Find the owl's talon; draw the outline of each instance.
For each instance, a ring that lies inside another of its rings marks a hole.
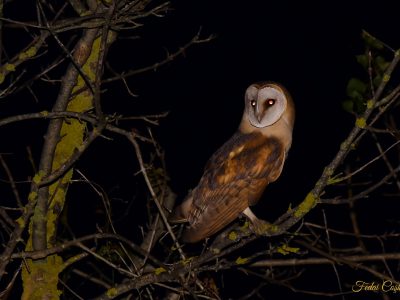
[[[250,230],[256,234],[261,236],[266,234],[268,232],[272,225],[268,222],[264,220],[258,219],[254,220],[250,223]]]
[[[250,227],[249,225],[250,230],[256,234],[257,235],[264,235],[268,232],[272,225],[268,222],[264,220],[257,218],[250,209],[248,206],[243,212],[244,215],[248,218],[250,222]]]

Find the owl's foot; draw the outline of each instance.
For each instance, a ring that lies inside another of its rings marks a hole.
[[[264,220],[258,219],[254,222],[251,222],[250,229],[251,230],[257,235],[264,235],[268,232],[272,225],[268,222]]]
[[[243,212],[243,213],[250,221],[250,230],[254,232],[255,234],[260,235],[264,235],[270,230],[272,225],[268,222],[264,220],[260,219],[258,219],[250,209],[248,206]]]

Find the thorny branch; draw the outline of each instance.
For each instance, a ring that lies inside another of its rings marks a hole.
[[[328,228],[325,213],[323,226],[302,222],[294,232],[288,232],[315,207],[324,204],[354,204],[356,200],[362,199],[394,179],[398,185],[399,163],[389,162],[389,154],[398,148],[399,141],[391,142],[389,147],[383,147],[375,137],[379,154],[354,171],[345,176],[336,175],[351,151],[357,148],[362,138],[370,133],[378,134],[379,130],[373,127],[397,103],[400,96],[400,84],[390,90],[386,87],[400,59],[399,50],[394,53],[394,57],[387,68],[377,89],[373,88],[373,97],[367,101],[365,111],[357,117],[354,127],[341,145],[339,151],[327,166],[314,186],[300,204],[284,213],[266,231],[264,235],[270,237],[279,236],[279,243],[271,242],[268,248],[244,258],[232,258],[235,252],[259,238],[246,225],[233,224],[217,236],[205,242],[203,250],[198,256],[192,256],[179,241],[179,234],[167,221],[168,211],[172,208],[175,197],[167,184],[165,165],[158,145],[150,129],[147,135],[139,134],[137,130],[125,129],[123,121],[138,120],[147,125],[157,125],[166,114],[127,116],[108,115],[103,112],[101,100],[101,85],[121,80],[130,94],[126,78],[158,69],[186,53],[188,47],[211,41],[214,37],[201,38],[200,31],[187,43],[164,59],[148,66],[102,78],[108,46],[120,31],[135,29],[143,25],[139,22],[150,16],[164,16],[170,7],[168,2],[148,8],[150,1],[139,1],[101,2],[72,0],[68,2],[79,16],[61,19],[67,3],[48,22],[47,11],[52,9],[52,5],[44,1],[37,4],[38,22],[21,22],[0,16],[0,39],[4,25],[15,28],[21,28],[35,32],[34,38],[25,49],[10,59],[5,58],[0,50],[0,85],[22,66],[39,57],[38,53],[50,38],[55,40],[61,53],[56,60],[24,83],[19,83],[25,74],[25,69],[0,92],[0,97],[6,97],[30,85],[67,61],[69,65],[62,79],[58,96],[51,111],[14,115],[0,120],[0,127],[27,120],[41,119],[49,121],[38,172],[42,177],[31,180],[31,191],[38,196],[24,201],[4,156],[0,154],[0,163],[6,175],[16,202],[22,212],[16,223],[11,218],[6,207],[0,207],[0,225],[8,239],[0,258],[0,279],[6,274],[6,268],[12,260],[20,262],[26,259],[40,260],[55,254],[68,256],[61,269],[71,268],[73,273],[105,289],[96,299],[113,299],[125,293],[143,288],[151,299],[151,290],[156,287],[165,289],[172,293],[189,295],[195,298],[199,296],[218,299],[218,295],[208,296],[200,275],[209,271],[236,269],[297,291],[290,283],[290,278],[279,280],[272,276],[254,272],[255,268],[267,268],[273,276],[276,268],[312,265],[333,265],[341,292],[339,266],[344,265],[363,270],[380,279],[397,282],[391,273],[389,263],[400,258],[400,252],[386,252],[384,245],[381,253],[368,253],[366,247],[357,247],[345,249],[334,248],[331,238],[335,236],[355,238],[360,241],[366,239],[383,244],[382,239],[398,238],[399,234],[395,232],[373,236],[362,234],[358,231],[348,233]],[[143,234],[142,245],[117,234],[113,224],[111,204],[107,202],[107,218],[112,228],[112,233],[99,232],[70,240],[60,239],[55,245],[46,245],[46,222],[33,222],[33,231],[43,235],[33,237],[33,251],[20,251],[16,246],[23,241],[23,234],[35,209],[45,214],[48,207],[49,185],[57,181],[73,168],[95,139],[102,137],[104,132],[123,137],[132,144],[141,175],[151,198],[150,205],[155,205],[156,211],[150,218],[151,224]],[[91,130],[73,154],[64,161],[58,169],[52,169],[55,148],[60,139],[61,124],[72,119],[90,125]],[[364,189],[347,197],[322,198],[327,189],[363,173],[374,163],[384,160],[389,172],[379,180],[368,184]],[[102,271],[98,271],[99,277],[95,277],[75,266],[89,257],[118,273],[121,277],[110,283]],[[94,110],[80,113],[66,110],[72,98],[83,92],[89,92],[93,97]],[[161,161],[163,173],[163,187],[159,188],[151,178],[155,166],[147,162],[143,148],[153,146],[157,159]],[[100,49],[94,79],[88,77],[82,69],[89,56],[94,40],[101,36]],[[119,259],[112,259],[103,254],[99,245],[100,240],[119,245],[123,251],[114,250]],[[82,36],[73,49],[60,38],[61,34],[73,30],[82,30]],[[19,266],[3,291],[0,295],[7,294],[12,287],[19,272]],[[162,256],[153,249],[162,244],[168,249],[168,254]],[[305,257],[280,259],[274,258],[276,254],[286,255],[293,254]],[[79,90],[74,90],[79,75],[86,84]],[[366,262],[382,263],[386,269],[366,266]],[[164,236],[169,236],[173,244],[162,241]],[[74,290],[69,289],[75,296],[83,299]],[[394,137],[398,131],[394,128],[390,132]],[[289,246],[296,243],[300,248]]]
[[[394,58],[384,74],[384,78],[375,93],[373,98],[368,101],[367,108],[363,114],[357,118],[356,124],[342,144],[338,152],[332,161],[324,170],[320,178],[302,203],[281,216],[265,234],[267,236],[275,236],[284,234],[294,225],[298,222],[312,209],[323,200],[319,200],[321,195],[327,186],[336,182],[333,176],[337,169],[343,162],[351,149],[353,148],[358,137],[366,132],[368,121],[375,111],[377,115],[382,115],[390,106],[382,106],[382,104],[388,102],[381,97],[391,75],[398,63],[400,57],[399,52],[396,52]],[[123,283],[114,288],[115,296],[123,294],[130,290],[139,288],[151,283],[173,281],[177,281],[188,272],[195,270],[207,263],[214,261],[235,250],[241,248],[247,244],[258,238],[247,230],[236,225],[224,231],[224,232],[217,237],[209,248],[198,257],[191,259],[189,266],[181,263],[176,263],[171,267],[161,274],[148,273],[139,278],[128,283]],[[313,248],[317,253],[326,257],[332,263],[342,263],[354,266],[353,261],[364,261],[389,258],[387,259],[395,259],[400,254],[396,253],[381,256],[377,255],[367,256],[363,255],[351,256],[349,260],[341,259],[330,255],[320,250]],[[378,277],[386,280],[390,279],[394,279],[364,266],[357,264],[358,268],[365,270]],[[222,267],[214,265],[210,267],[201,267],[202,270],[209,270]],[[385,182],[394,174],[388,174],[381,182]],[[109,299],[109,296],[104,295],[95,299]],[[400,168],[395,168],[392,173],[398,173]],[[377,119],[375,115],[370,123],[375,122]],[[231,238],[231,232],[235,232],[235,238]],[[378,160],[384,155],[380,154],[377,158]],[[392,94],[391,99],[398,98]],[[366,193],[359,196],[360,198],[368,194]],[[396,146],[398,142],[395,142],[392,146]],[[322,264],[326,261],[320,261]],[[374,189],[378,187],[370,187]]]
[[[157,71],[161,67],[174,60],[179,56],[184,55],[188,48],[196,44],[206,43],[212,41],[214,38],[214,36],[210,36],[206,38],[200,38],[201,31],[199,31],[189,42],[184,45],[177,51],[171,54],[168,54],[164,60],[157,62],[152,65],[144,67],[139,69],[128,71],[116,76],[109,78],[103,80],[103,83],[107,83],[112,82],[117,80],[121,80],[128,77],[141,74],[150,71]]]
[[[0,67],[1,82],[24,63],[39,57],[37,54],[49,38],[53,38],[60,47],[65,57],[60,57],[46,68],[24,84],[18,81],[24,76],[25,70],[2,92],[1,96],[6,97],[23,88],[31,90],[30,86],[37,79],[42,78],[50,71],[62,65],[63,61],[67,60],[71,63],[61,81],[60,91],[51,112],[34,113],[9,117],[1,120],[1,126],[15,122],[31,119],[46,119],[50,120],[43,148],[38,172],[40,176],[31,180],[31,197],[24,208],[11,173],[3,159],[2,164],[7,174],[15,196],[23,210],[21,215],[12,232],[1,256],[0,275],[6,274],[5,269],[11,259],[24,258],[41,259],[64,250],[68,243],[58,247],[47,248],[46,239],[46,222],[44,218],[34,218],[32,231],[33,235],[32,241],[34,250],[31,255],[27,252],[23,254],[15,254],[16,245],[21,241],[22,234],[35,210],[38,215],[45,216],[48,204],[49,185],[60,179],[71,169],[93,141],[102,134],[103,129],[127,137],[133,145],[138,156],[143,174],[163,222],[163,227],[155,221],[151,236],[158,238],[165,227],[174,238],[174,234],[166,219],[166,213],[149,179],[139,146],[138,141],[142,141],[154,143],[154,139],[145,137],[111,124],[118,122],[119,117],[104,115],[100,102],[101,80],[106,54],[107,43],[115,37],[115,31],[135,28],[141,25],[136,22],[149,16],[161,17],[166,12],[169,6],[168,2],[147,9],[148,1],[135,1],[114,3],[106,7],[91,0],[87,1],[87,7],[80,2],[74,0],[69,2],[81,16],[74,19],[60,19],[67,5],[66,3],[55,15],[52,21],[48,21],[47,14],[48,10],[53,11],[53,6],[43,1],[36,4],[38,21],[34,23],[17,21],[1,17],[1,24],[5,23],[28,30],[40,31],[40,35],[33,40],[26,48]],[[52,171],[55,149],[60,138],[60,130],[63,122],[68,122],[69,118],[90,123],[93,129],[82,144],[76,150],[58,169]],[[89,114],[65,111],[70,100],[87,89],[94,95],[95,116]],[[190,46],[208,41],[212,38],[200,39],[199,33],[187,44],[164,60],[151,66],[122,75],[118,75],[117,79],[125,80],[125,77],[156,69],[183,54]],[[94,40],[99,36],[99,31],[102,38],[94,82],[83,72],[82,67],[90,55]],[[59,37],[59,33],[84,28],[82,37],[72,51]],[[148,252],[133,247],[143,256],[143,262],[157,262],[155,266],[164,266]],[[137,120],[144,120],[152,124],[157,124],[161,116],[138,116]],[[78,75],[82,77],[86,84],[86,88],[72,92],[78,80]],[[113,239],[111,235],[104,234],[98,235],[94,238]],[[74,239],[73,244],[83,249],[79,239]],[[4,220],[9,221],[7,214],[2,207]],[[150,252],[153,242],[147,243],[146,249]],[[100,259],[93,251],[87,248],[88,252]],[[179,250],[180,248],[177,239],[173,238]],[[180,249],[183,259],[185,254]],[[167,205],[172,208],[173,202]],[[132,118],[128,116],[125,120]],[[113,81],[112,77],[108,82]]]

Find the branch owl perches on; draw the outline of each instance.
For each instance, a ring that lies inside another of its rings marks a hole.
[[[277,180],[280,175],[292,141],[292,134],[295,117],[295,107],[290,95],[284,87],[276,83],[264,82],[250,85],[245,94],[245,108],[240,125],[236,133],[212,155],[208,162],[198,185],[186,198],[181,205],[177,206],[171,214],[169,220],[174,223],[190,222],[183,234],[183,242],[197,242],[214,234],[223,228],[243,213],[249,218],[252,227],[256,233],[262,233],[266,222],[257,218],[248,207],[257,203],[267,185]]]

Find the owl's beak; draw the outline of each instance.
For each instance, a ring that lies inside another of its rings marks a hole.
[[[261,123],[262,115],[262,114],[259,108],[259,107],[258,103],[256,107],[255,115],[259,123]]]
[[[256,115],[258,122],[261,123],[262,117],[262,116],[260,113]]]

